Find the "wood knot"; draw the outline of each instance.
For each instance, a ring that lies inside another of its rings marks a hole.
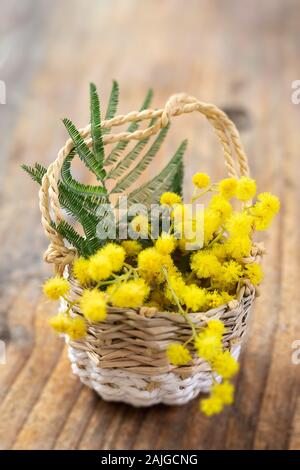
[[[150,382],[149,382],[145,390],[148,390],[146,391],[151,392],[159,387],[160,384],[158,382],[152,381]]]
[[[148,318],[152,318],[157,312],[157,308],[155,307],[148,307],[142,306],[144,307],[141,307],[139,312],[141,316],[147,317]]]

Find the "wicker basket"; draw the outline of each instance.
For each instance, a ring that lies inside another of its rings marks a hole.
[[[101,397],[107,400],[126,402],[136,406],[147,406],[159,403],[172,404],[184,404],[200,393],[209,391],[212,381],[212,372],[207,362],[194,355],[192,365],[177,367],[169,364],[166,355],[166,348],[169,343],[176,341],[184,342],[191,336],[190,328],[183,317],[178,313],[159,312],[152,308],[143,307],[139,310],[131,309],[109,308],[106,320],[98,324],[89,324],[87,336],[82,340],[70,341],[66,338],[73,372],[79,376],[82,382],[97,391]],[[153,126],[131,133],[105,134],[103,138],[104,144],[112,143],[124,140],[140,140],[157,132],[168,124],[172,116],[198,111],[204,115],[213,126],[222,146],[228,175],[234,177],[249,175],[247,159],[241,145],[239,135],[235,126],[223,112],[213,105],[200,102],[194,98],[183,94],[171,96],[163,109],[129,113],[101,123],[103,128],[121,125],[127,122],[157,119]],[[40,193],[40,207],[42,215],[42,224],[51,242],[44,257],[47,262],[54,263],[56,272],[60,274],[65,273],[70,279],[74,296],[81,296],[81,288],[72,277],[70,267],[76,254],[74,249],[66,247],[63,240],[53,227],[50,211],[55,222],[63,220],[58,197],[58,182],[62,163],[73,147],[72,141],[68,140],[44,176]],[[237,299],[227,304],[207,312],[189,314],[197,329],[206,324],[209,319],[221,319],[227,328],[222,342],[225,348],[230,350],[235,359],[239,356],[242,341],[246,331],[248,317],[255,295],[255,288],[249,283],[238,286]],[[259,260],[261,253],[260,246],[254,246],[252,256],[243,261],[251,263]],[[87,144],[91,146],[90,125],[80,131]],[[77,307],[73,307],[73,315],[81,315]],[[235,158],[238,164],[239,174],[235,168]]]

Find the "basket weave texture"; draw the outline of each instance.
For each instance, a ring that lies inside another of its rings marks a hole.
[[[170,312],[160,312],[153,308],[125,309],[109,307],[105,322],[88,324],[88,334],[83,340],[71,341],[66,338],[73,372],[80,377],[81,381],[95,390],[103,398],[107,400],[125,402],[135,406],[147,406],[159,403],[172,404],[184,404],[202,392],[208,392],[212,383],[213,375],[209,365],[191,350],[193,360],[190,365],[177,367],[169,364],[166,355],[166,349],[169,344],[176,341],[182,343],[191,337],[191,330],[182,315]],[[213,126],[222,146],[226,168],[229,176],[236,177],[250,175],[247,159],[242,147],[237,129],[225,114],[213,105],[200,102],[194,98],[184,94],[171,96],[163,109],[128,113],[100,123],[103,128],[111,128],[128,122],[146,120],[157,118],[156,124],[147,128],[130,133],[106,134],[102,137],[104,144],[132,140],[140,140],[157,132],[168,124],[172,116],[198,111],[204,115]],[[43,227],[51,242],[43,258],[48,262],[54,263],[56,273],[61,274],[65,272],[71,281],[73,297],[81,296],[82,289],[72,277],[70,268],[76,254],[75,249],[65,246],[63,238],[53,228],[52,220],[57,223],[63,219],[58,197],[58,183],[62,163],[74,146],[70,138],[60,151],[56,160],[50,165],[42,183],[40,194],[40,205]],[[206,325],[209,319],[222,319],[226,328],[226,333],[223,338],[223,345],[237,360],[246,330],[248,317],[255,295],[255,288],[249,283],[238,286],[237,299],[210,311],[189,314],[197,329]],[[90,125],[80,131],[88,146],[91,146]],[[261,251],[258,245],[251,256],[243,262],[259,261]],[[82,315],[77,306],[72,308],[73,315]],[[65,301],[61,300],[61,308],[66,309]],[[237,172],[235,162],[239,165]]]
[[[114,308],[110,307],[105,321],[88,327],[88,336],[81,340],[68,342],[69,355],[73,372],[80,377],[82,382],[97,391],[100,396],[107,400],[125,402],[135,406],[147,406],[159,403],[171,404],[184,404],[202,392],[208,392],[212,382],[212,373],[209,364],[201,359],[191,350],[193,357],[192,365],[178,367],[169,365],[166,354],[166,347],[171,342],[178,341],[182,343],[189,339],[191,332],[183,316],[177,313],[159,312],[152,308],[143,307],[139,310]],[[226,327],[226,333],[223,339],[223,345],[237,359],[240,353],[241,343],[246,331],[248,316],[256,293],[251,286],[243,286],[240,292],[240,300],[203,313],[189,314],[197,329],[205,325],[209,319],[221,319]],[[73,291],[76,296],[81,295],[81,289],[73,280]],[[74,313],[81,315],[80,311],[75,309]],[[67,307],[63,303],[61,308]]]

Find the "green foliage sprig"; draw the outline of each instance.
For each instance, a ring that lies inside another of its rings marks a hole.
[[[88,257],[97,251],[105,242],[97,233],[97,228],[107,215],[101,208],[104,203],[110,205],[112,215],[114,209],[111,202],[110,194],[119,195],[129,189],[128,203],[142,203],[148,206],[157,202],[160,194],[167,191],[173,191],[181,195],[183,176],[183,157],[188,141],[183,141],[165,168],[155,177],[134,190],[130,191],[131,187],[156,156],[169,130],[169,126],[161,130],[147,150],[141,155],[143,151],[149,142],[150,137],[145,138],[134,145],[132,149],[125,153],[129,141],[119,141],[106,156],[103,141],[103,135],[110,132],[110,128],[101,129],[101,117],[99,97],[95,85],[90,83],[90,97],[91,131],[92,145],[90,149],[73,122],[65,118],[63,122],[74,144],[73,148],[63,163],[58,187],[60,204],[73,219],[82,226],[84,235],[80,235],[66,220],[57,224],[53,222],[53,226],[71,245],[75,247],[80,255]],[[87,168],[97,179],[97,185],[85,184],[78,181],[72,176],[71,168],[72,161],[77,155]],[[119,98],[119,84],[114,80],[105,116],[105,121],[111,119],[116,115]],[[41,186],[43,177],[48,169],[37,162],[33,167],[23,164],[22,168]],[[149,90],[141,107],[141,111],[148,108],[152,99],[152,91]],[[135,132],[139,126],[139,122],[132,122],[128,127],[127,132]],[[108,192],[107,185],[108,180],[115,181],[113,188]],[[152,120],[148,126],[152,126],[156,120]],[[113,223],[113,214],[111,219]]]

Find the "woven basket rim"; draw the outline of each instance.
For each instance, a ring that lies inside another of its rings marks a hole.
[[[154,307],[149,307],[144,305],[136,308],[130,308],[107,306],[108,315],[116,313],[117,314],[125,312],[135,318],[146,322],[153,321],[153,319],[164,319],[173,322],[186,324],[186,320],[182,314],[178,312],[168,311],[161,311]],[[212,317],[216,318],[217,316],[221,316],[226,310],[232,310],[242,303],[243,299],[251,295],[255,296],[256,288],[251,283],[246,281],[243,285],[239,286],[237,290],[236,298],[215,308],[210,309],[206,311],[192,312],[188,313],[190,319],[196,323],[208,321]],[[83,288],[72,275],[70,272],[70,266],[67,269],[67,276],[72,286],[72,290],[75,294],[80,295],[83,289]],[[76,307],[72,309],[76,314],[81,314],[80,309]]]

